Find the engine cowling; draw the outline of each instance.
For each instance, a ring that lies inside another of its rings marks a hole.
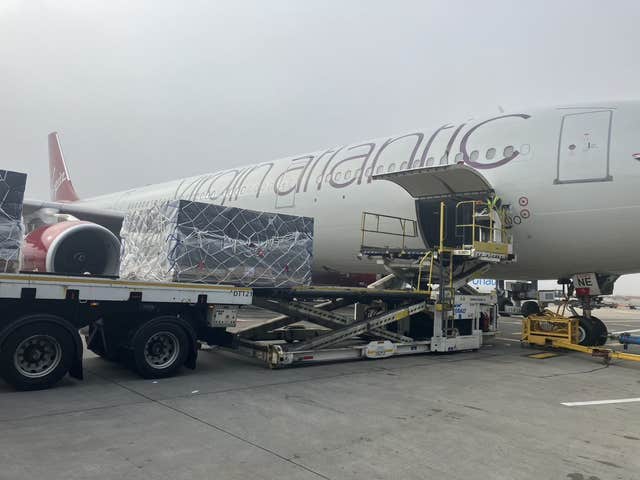
[[[105,227],[91,222],[79,221],[64,221],[55,224],[45,225],[34,230],[26,236],[23,248],[23,270],[68,274],[81,274],[90,273],[94,275],[105,275],[114,276],[118,275],[120,254],[120,242],[117,236]]]

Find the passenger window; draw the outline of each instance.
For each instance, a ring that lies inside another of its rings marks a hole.
[[[416,165],[417,168],[423,167],[425,163],[425,159],[423,158],[424,159],[420,159],[420,160]]]
[[[402,162],[400,166],[400,170],[406,170],[407,166],[407,162],[405,161],[403,162]]]
[[[448,160],[446,156],[447,155],[443,155],[440,160],[439,164],[442,165],[443,165],[447,164],[447,160]]]
[[[342,172],[339,171],[334,174],[334,179],[335,181],[339,181],[342,175]]]
[[[429,157],[426,162],[426,166],[433,166],[434,164],[434,157]]]
[[[382,165],[378,166],[376,170],[376,174],[380,174],[384,173],[384,167],[385,166]]]
[[[495,157],[496,153],[496,149],[494,148],[489,148],[486,153],[486,158],[487,160],[491,160]]]
[[[391,163],[389,166],[387,171],[390,172],[394,172],[395,170],[395,163]]]
[[[455,156],[455,162],[458,163],[462,162],[463,160],[463,156],[462,152],[458,152]]]
[[[351,177],[351,170],[347,170],[344,175],[344,179],[347,180],[349,180]]]
[[[521,154],[525,155],[529,154],[531,149],[529,144],[523,144],[519,150]]]
[[[504,156],[504,157],[508,157],[512,156],[514,151],[514,147],[512,146],[506,146],[503,152]]]
[[[473,150],[470,155],[471,162],[472,161],[477,161],[479,157],[479,151],[477,150]]]

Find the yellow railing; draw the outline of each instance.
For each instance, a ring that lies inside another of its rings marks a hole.
[[[529,341],[534,337],[543,337],[563,340],[569,343],[577,343],[578,333],[578,320],[575,318],[568,318],[557,314],[549,310],[546,310],[539,314],[526,317],[523,321],[522,340]]]
[[[510,244],[510,239],[506,229],[506,212],[504,208],[494,208],[490,203],[474,200],[457,202],[456,207],[456,235],[460,230],[463,235],[459,235],[462,239],[462,247],[469,246],[474,247],[484,244]],[[471,219],[471,223],[458,223],[459,214],[465,214],[461,209],[470,206]],[[488,219],[488,225],[480,225],[477,221],[478,216],[483,213],[484,210]],[[499,222],[499,226],[496,226],[494,213],[498,215]],[[468,241],[469,231],[471,234],[471,242]],[[479,207],[483,210],[478,211]]]
[[[374,245],[369,245],[365,242],[368,233],[375,234],[397,236],[401,237],[401,249],[405,249],[407,239],[418,237],[417,222],[413,219],[376,213],[366,211],[362,213],[361,226],[361,246],[377,247]],[[395,231],[385,230],[388,226],[396,224],[396,221],[399,229]]]
[[[428,251],[420,260],[418,266],[418,272],[417,289],[422,291],[422,278],[425,264],[428,259],[430,260],[429,265],[429,272],[427,288],[425,291],[430,295],[431,293],[432,276],[433,272],[434,256],[434,251]]]

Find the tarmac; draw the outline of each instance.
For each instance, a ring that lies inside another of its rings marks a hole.
[[[519,347],[520,318],[501,318],[501,332],[477,352],[413,356],[270,370],[254,360],[221,350],[201,351],[196,370],[185,369],[175,378],[145,381],[121,366],[85,353],[85,381],[66,378],[57,388],[35,392],[17,392],[0,382],[0,479],[251,479],[510,479],[568,479],[572,480],[639,479],[640,471],[640,364],[616,361],[609,366],[584,354],[565,352],[542,360],[528,356],[538,351]],[[597,313],[613,331],[640,329],[640,312],[603,310]],[[566,403],[623,400],[619,403],[562,405]]]

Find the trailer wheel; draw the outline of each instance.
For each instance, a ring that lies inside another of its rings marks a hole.
[[[524,317],[527,317],[531,315],[539,314],[541,311],[540,307],[538,303],[534,301],[528,301],[524,302],[521,308],[521,312]]]
[[[65,328],[52,322],[38,321],[17,328],[6,337],[0,348],[0,375],[8,383],[20,390],[35,390],[49,388],[60,380],[69,370],[73,362],[75,348],[73,340]]]
[[[138,374],[144,378],[165,378],[174,374],[186,361],[189,349],[189,339],[182,327],[171,321],[173,317],[165,317],[160,320],[152,321],[141,326],[134,335],[132,343],[133,351],[134,368]]]

